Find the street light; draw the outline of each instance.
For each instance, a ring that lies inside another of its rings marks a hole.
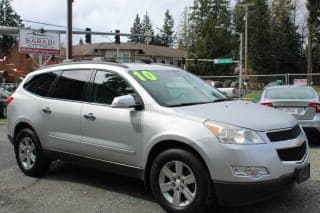
[[[239,54],[239,65],[240,69],[239,74],[239,88],[238,95],[240,99],[241,96],[242,80],[242,75],[243,59],[243,50],[242,52],[243,46],[243,33],[235,32],[234,33],[238,35],[239,35],[240,39]],[[216,29],[226,29],[222,23],[220,26],[215,26]]]

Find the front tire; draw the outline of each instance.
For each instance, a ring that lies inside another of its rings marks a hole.
[[[170,149],[159,154],[154,161],[151,169],[150,176],[151,189],[155,198],[166,211],[175,213],[186,212],[190,213],[193,212],[205,212],[215,205],[215,201],[213,198],[211,179],[206,168],[200,160],[193,154],[187,151],[180,149]]]
[[[25,128],[20,131],[17,136],[14,143],[14,147],[17,164],[19,165],[19,167],[25,175],[33,177],[41,177],[46,173],[50,166],[50,161],[43,155],[43,151],[40,143],[35,133],[30,128]]]

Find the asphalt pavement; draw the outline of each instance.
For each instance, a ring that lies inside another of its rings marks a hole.
[[[57,212],[61,213],[84,212],[105,212],[109,213],[118,212],[131,212],[135,213],[152,212],[164,212],[161,208],[154,200],[150,192],[145,189],[141,181],[69,164],[61,162],[54,162],[46,176],[40,179],[28,177],[22,174],[16,164],[12,146],[8,141],[6,134],[6,127],[2,124],[0,127],[0,213],[13,212],[22,213],[37,212]],[[311,144],[311,177],[307,182],[297,185],[293,188],[280,194],[273,198],[256,204],[240,207],[219,207],[216,211],[224,213],[230,213],[255,212],[259,213],[288,212],[320,212],[320,142],[319,145]]]

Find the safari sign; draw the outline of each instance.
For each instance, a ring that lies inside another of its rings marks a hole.
[[[60,54],[60,34],[58,33],[47,32],[43,32],[32,30],[24,29],[20,29],[19,35],[20,33],[19,51],[23,53],[39,54],[44,55],[55,55]]]

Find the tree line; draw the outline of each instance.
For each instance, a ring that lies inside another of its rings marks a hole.
[[[231,0],[194,0],[193,6],[185,8],[178,36],[179,47],[187,51],[190,58],[224,58],[229,57],[239,60],[239,32],[245,36],[245,22],[246,4],[250,5],[248,9],[248,67],[247,74],[305,73],[307,69],[307,55],[308,45],[312,45],[313,72],[320,72],[320,0],[307,0],[306,2],[297,0],[237,0],[235,5],[231,8]],[[226,65],[214,65],[211,63],[202,63],[189,68],[194,72],[198,74],[224,75],[233,73],[233,67]],[[303,12],[304,4],[307,6],[307,11]],[[310,35],[310,42],[307,42],[307,35]],[[305,16],[300,16],[302,12]]]
[[[133,25],[130,30],[131,34],[136,34],[142,36],[131,36],[129,39],[130,42],[141,43],[146,43],[146,39],[145,35],[153,36],[152,37],[150,42],[147,42],[152,45],[157,45],[161,46],[172,47],[176,37],[174,29],[174,19],[170,13],[171,12],[167,9],[164,16],[164,22],[162,28],[157,28],[159,29],[160,33],[155,34],[151,20],[147,12],[144,14],[142,21],[138,13],[136,16]]]

